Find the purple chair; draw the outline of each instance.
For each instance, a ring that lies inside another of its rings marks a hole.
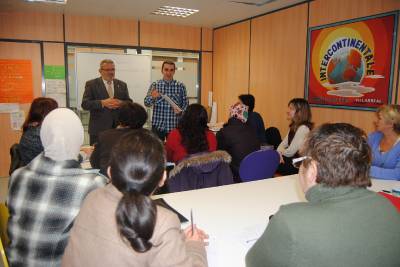
[[[258,180],[269,178],[273,177],[278,167],[280,161],[280,157],[278,152],[274,150],[260,150],[253,152],[246,156],[242,161],[240,165],[239,172],[240,177],[243,182]]]

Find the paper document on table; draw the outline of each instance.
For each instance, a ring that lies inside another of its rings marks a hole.
[[[263,233],[266,229],[266,225],[262,224],[259,224],[250,226],[244,228],[240,231],[237,234],[234,238],[248,250],[249,249],[250,249]]]
[[[206,248],[207,253],[208,265],[209,267],[232,266],[243,266],[242,263],[238,263],[236,259],[243,259],[243,264],[247,252],[254,244],[264,232],[267,224],[267,221],[265,224],[261,224],[251,225],[241,228],[237,229],[237,232],[231,233],[226,233],[219,235],[211,234],[210,232],[209,244]],[[231,258],[222,257],[219,255],[228,255],[232,253],[236,256]]]
[[[161,93],[162,98],[164,98],[171,106],[172,107],[180,112],[182,112],[182,110],[168,95],[162,94]]]

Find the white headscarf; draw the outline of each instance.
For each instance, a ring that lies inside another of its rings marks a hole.
[[[43,121],[41,127],[40,136],[44,150],[45,156],[57,161],[62,161],[66,160],[77,159],[84,137],[84,130],[81,122],[78,116],[72,111],[66,108],[59,108],[50,112]]]

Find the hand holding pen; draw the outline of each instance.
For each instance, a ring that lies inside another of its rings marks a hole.
[[[186,236],[186,240],[197,241],[205,242],[203,241],[206,239],[208,239],[208,235],[202,230],[197,228],[195,224],[194,223],[192,210],[191,209],[190,215],[190,219],[191,225],[184,230],[185,236]]]
[[[204,241],[210,237],[202,230],[196,227],[196,225],[193,225],[193,232],[191,226],[188,226],[184,231],[184,235],[185,233],[186,240],[195,241],[197,241],[206,242]]]

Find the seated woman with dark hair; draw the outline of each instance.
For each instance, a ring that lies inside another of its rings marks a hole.
[[[167,160],[173,162],[178,162],[189,155],[201,152],[211,152],[216,150],[217,144],[215,135],[208,129],[207,125],[208,117],[205,108],[199,104],[191,104],[185,111],[178,125],[178,127],[170,132],[167,138],[166,144]]]
[[[121,106],[119,110],[119,116],[117,121],[118,125],[116,129],[110,129],[99,133],[97,143],[95,143],[95,147],[93,153],[91,154],[90,161],[92,168],[100,169],[100,173],[107,176],[107,172],[106,170],[108,166],[111,152],[111,150],[123,135],[134,129],[138,129],[142,128],[145,123],[147,119],[147,115],[146,111],[143,106],[137,103],[128,102],[124,102]]]
[[[400,266],[399,248],[400,244],[400,214],[392,204],[384,197],[367,189],[371,184],[369,173],[371,162],[371,154],[365,133],[360,129],[345,123],[323,124],[311,132],[301,152],[302,157],[295,160],[300,166],[298,180],[308,202],[296,203],[281,206],[279,210],[271,219],[263,234],[246,255],[246,267],[276,266],[294,266],[301,267],[322,266],[326,267],[349,266],[375,267],[380,266]]]
[[[58,107],[57,103],[54,99],[50,98],[43,97],[39,97],[34,99],[30,107],[28,114],[24,123],[22,127],[23,133],[19,142],[19,148],[22,166],[24,166],[31,162],[31,160],[41,153],[43,151],[43,147],[42,143],[40,139],[40,131],[42,122],[48,113]]]
[[[246,123],[255,129],[260,143],[265,143],[266,141],[265,131],[265,127],[263,119],[260,114],[254,111],[255,103],[255,99],[253,95],[249,94],[243,94],[239,96],[239,98],[240,102],[245,105],[249,107],[248,112],[248,119]]]
[[[113,148],[108,172],[112,183],[100,190],[96,190],[86,198],[72,229],[70,238],[61,265],[70,267],[77,266],[121,266],[207,266],[204,238],[208,237],[204,232],[195,227],[193,233],[190,226],[182,233],[177,215],[166,209],[155,204],[150,197],[157,187],[162,186],[166,178],[164,147],[160,140],[148,130],[140,129],[131,132],[123,136]]]

